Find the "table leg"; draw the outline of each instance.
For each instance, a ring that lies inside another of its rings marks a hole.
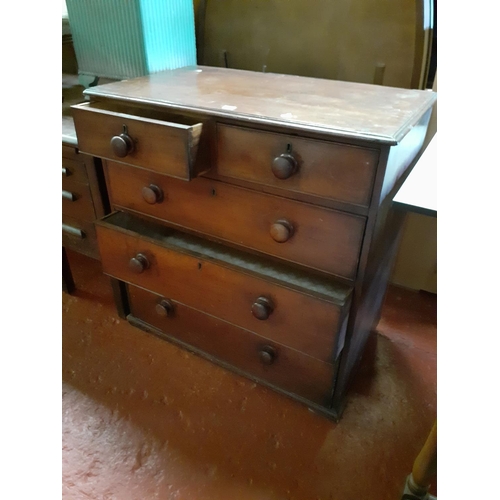
[[[414,462],[412,472],[408,477],[406,482],[405,489],[402,500],[431,500],[435,498],[428,493],[431,480],[435,475],[437,470],[437,422],[435,422],[429,435],[423,447]]]

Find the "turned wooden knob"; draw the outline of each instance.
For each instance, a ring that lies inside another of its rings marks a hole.
[[[163,202],[163,192],[161,188],[153,184],[151,184],[142,188],[142,196],[145,201],[149,204],[154,204]]]
[[[253,304],[251,310],[253,316],[260,320],[266,320],[270,315],[273,311],[274,307],[271,301],[264,297],[259,297]]]
[[[272,167],[272,171],[275,176],[279,179],[287,179],[296,172],[297,168],[297,162],[291,154],[286,153],[280,155],[273,160]]]
[[[155,309],[158,315],[162,317],[168,317],[172,315],[174,309],[173,305],[170,301],[166,299],[162,299],[159,303],[156,304]]]
[[[293,225],[285,219],[281,219],[272,224],[270,230],[270,234],[274,241],[281,243],[285,242],[289,240],[293,234]]]
[[[259,356],[262,363],[266,365],[270,365],[275,361],[276,357],[276,350],[271,346],[268,345],[263,347],[259,353]]]
[[[134,142],[132,138],[128,134],[126,126],[123,126],[123,132],[119,135],[113,136],[110,142],[111,147],[113,152],[116,156],[121,158],[125,157],[129,154],[134,151]]]
[[[137,274],[141,273],[149,267],[149,262],[145,255],[140,253],[139,253],[129,261],[129,269],[133,272]]]

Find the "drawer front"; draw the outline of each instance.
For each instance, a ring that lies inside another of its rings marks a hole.
[[[89,184],[89,180],[87,174],[86,167],[85,163],[73,160],[68,159],[64,157],[62,159],[62,178],[63,186],[66,181],[77,182],[83,184]]]
[[[303,397],[324,406],[328,406],[331,401],[334,365],[323,362],[253,333],[164,297],[132,286],[128,286],[131,315],[162,331],[167,335],[235,367],[276,387]]]
[[[189,180],[197,175],[200,170],[208,170],[209,166],[206,161],[201,166],[197,159],[203,123],[196,123],[189,125],[133,115],[131,110],[127,109],[128,113],[121,110],[105,110],[99,103],[93,104],[86,103],[72,107],[79,147],[81,151],[95,156],[118,161],[145,168],[185,180]]]
[[[62,187],[62,213],[68,216],[86,221],[93,221],[96,217],[91,192],[88,185],[73,181],[70,177],[66,178],[63,178]]]
[[[217,129],[217,164],[214,172],[219,176],[253,182],[290,192],[302,193],[321,198],[331,199],[364,207],[369,207],[378,159],[378,150],[321,141],[218,124]]]
[[[63,215],[62,218],[62,245],[65,247],[99,260],[99,254],[96,233],[94,225],[92,222],[85,222]]]
[[[64,158],[76,161],[78,161],[78,155],[79,155],[78,151],[75,146],[71,146],[65,145],[63,142],[62,149],[62,156],[64,161]]]
[[[267,263],[256,264],[251,269],[242,253],[232,251],[230,263],[218,261],[213,252],[203,250],[204,242],[195,247],[190,243],[180,250],[162,245],[159,241],[128,230],[119,229],[104,220],[96,224],[99,248],[104,272],[123,281],[169,297],[186,305],[210,314],[327,362],[333,362],[339,330],[344,319],[350,289],[339,303],[321,293],[314,278],[308,277],[305,284],[299,287],[284,281],[281,268],[268,266],[264,273],[261,269]],[[162,228],[171,234],[170,238],[187,238],[180,233]]]
[[[204,178],[199,178],[188,183],[117,163],[107,162],[107,181],[112,203],[116,206],[158,218],[173,224],[225,241],[315,269],[350,279],[355,277],[365,224],[365,218],[257,192]]]

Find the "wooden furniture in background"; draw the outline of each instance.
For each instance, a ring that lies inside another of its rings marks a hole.
[[[79,84],[76,76],[63,74],[62,139],[62,214],[63,290],[71,294],[75,286],[65,248],[70,249],[96,259],[100,259],[97,243],[94,221],[109,212],[109,206],[102,169],[102,164],[100,159],[80,152],[70,108],[72,104],[83,102],[83,88]]]
[[[196,16],[198,64],[256,71],[263,71],[407,88],[426,88],[432,49],[432,38],[435,21],[433,17],[435,0],[418,0],[414,2],[391,0],[360,0],[354,3],[348,0],[305,2],[301,0],[255,0],[248,2],[237,0],[194,0]]]
[[[399,209],[433,217],[437,217],[437,146],[438,140],[436,134],[431,140],[422,154],[418,159],[406,182],[401,187],[394,198],[394,206]]]
[[[409,172],[424,139],[435,94],[428,92],[199,66],[86,89],[91,102],[72,107],[80,150],[102,158],[113,213],[96,224],[103,270],[120,284],[123,295],[116,305],[132,324],[175,342],[284,393],[333,418],[340,417],[350,376],[360,359],[368,335],[377,322],[403,219],[402,213],[392,209],[392,199]]]
[[[395,203],[407,212],[405,223],[400,245],[391,277],[391,282],[411,289],[437,293],[437,135],[437,113],[438,103],[436,102],[431,115],[427,135],[422,148],[422,154],[415,168],[395,198]],[[437,92],[437,75],[432,89]],[[411,201],[407,195],[411,195]]]

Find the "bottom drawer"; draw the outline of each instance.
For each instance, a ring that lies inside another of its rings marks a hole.
[[[335,366],[318,360],[212,316],[132,285],[128,285],[129,301],[132,318],[136,318],[162,331],[169,337],[175,339],[236,368],[252,377],[264,381],[274,387],[301,397],[325,407],[330,406]]]
[[[67,216],[63,214],[62,219],[62,245],[65,247],[99,260],[99,252],[97,242],[97,238],[94,223],[92,222],[84,222]]]

